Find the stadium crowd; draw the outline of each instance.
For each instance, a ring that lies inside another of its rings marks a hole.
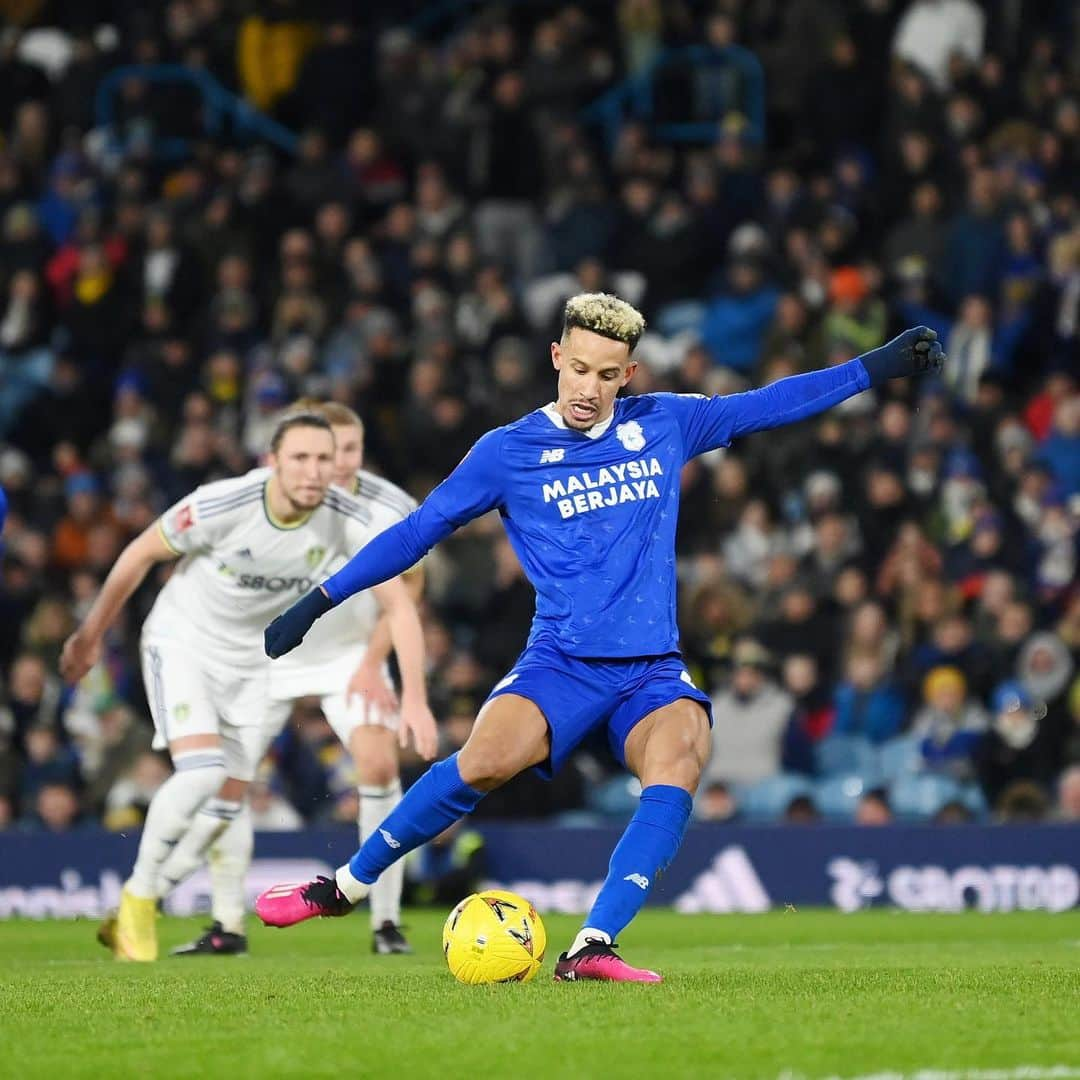
[[[126,541],[190,488],[255,465],[281,410],[301,394],[349,402],[366,420],[367,464],[422,498],[483,432],[551,400],[549,349],[568,295],[604,288],[639,304],[650,322],[631,389],[725,394],[852,357],[913,324],[936,328],[950,358],[944,380],[862,394],[817,420],[750,438],[686,466],[679,540],[683,645],[694,677],[715,699],[714,755],[697,806],[701,819],[838,817],[875,825],[903,815],[942,821],[1080,819],[1080,590],[1076,589],[1080,495],[1080,20],[1072,3],[957,0],[620,0],[616,3],[452,5],[338,3],[81,2],[20,4],[27,21],[0,42],[0,481],[11,499],[0,582],[0,827],[133,826],[170,766],[155,753],[137,662],[137,631],[167,568],[137,593],[101,664],[74,690],[56,675],[58,651]],[[431,695],[447,753],[463,743],[487,690],[510,667],[526,637],[533,595],[495,517],[464,528],[429,556],[425,621]],[[252,794],[259,827],[356,820],[356,778],[318,710],[301,701]],[[623,815],[635,796],[600,743],[584,747],[553,785],[524,776],[482,803],[483,816]],[[130,74],[116,88],[107,129],[94,91],[120,64],[179,65],[206,73],[300,136],[293,154],[223,125],[207,131],[195,91]],[[711,60],[663,68],[654,82],[655,121],[715,120],[708,142],[662,142],[643,118],[595,124],[589,105],[674,47],[694,44]],[[747,57],[765,69],[765,143],[757,140]]]

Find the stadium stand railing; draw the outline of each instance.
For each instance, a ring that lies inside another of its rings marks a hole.
[[[229,136],[245,141],[262,140],[290,154],[295,153],[299,142],[297,135],[253,106],[243,98],[226,89],[208,73],[176,64],[159,65],[124,65],[108,72],[99,83],[95,99],[96,124],[108,132],[112,149],[122,153],[125,149],[116,125],[116,98],[124,83],[133,79],[159,84],[182,84],[195,88],[201,95],[206,136],[215,137],[223,133],[227,123],[231,124]],[[156,157],[168,160],[183,158],[190,151],[190,139],[166,135],[153,139],[153,150]]]
[[[614,147],[621,125],[628,120],[638,120],[648,125],[652,137],[662,142],[683,143],[712,143],[725,119],[734,116],[746,124],[741,136],[755,146],[763,145],[765,136],[765,80],[762,66],[752,51],[736,45],[721,49],[696,45],[662,50],[641,73],[625,79],[609,89],[584,110],[584,120],[601,126],[607,146]],[[698,110],[699,114],[679,121],[657,117],[657,87],[663,77],[677,71],[682,78],[725,67],[733,69],[742,77],[742,102],[732,101],[725,91],[726,83],[717,83]]]

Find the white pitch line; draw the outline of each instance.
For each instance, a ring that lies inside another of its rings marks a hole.
[[[953,1070],[922,1069],[909,1073],[887,1071],[850,1077],[828,1076],[819,1080],[1078,1080],[1080,1076],[1080,1067],[1068,1065],[1038,1066],[1032,1065],[1023,1065],[1010,1068],[990,1069],[980,1068]],[[778,1080],[810,1080],[805,1075],[789,1071],[779,1075]]]

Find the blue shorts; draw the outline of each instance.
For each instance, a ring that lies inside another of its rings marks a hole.
[[[553,778],[573,751],[593,731],[605,724],[610,747],[618,761],[625,766],[624,746],[631,729],[648,714],[679,699],[688,698],[702,704],[712,726],[711,700],[694,685],[679,654],[631,659],[586,659],[569,656],[543,639],[528,646],[506,677],[496,684],[487,700],[506,694],[516,694],[531,700],[540,708],[550,729],[550,758],[534,769],[547,780]]]

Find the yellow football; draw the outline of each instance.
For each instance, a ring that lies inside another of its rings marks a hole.
[[[533,978],[542,965],[546,947],[546,933],[542,922],[531,902],[516,894],[502,890],[488,890],[468,896],[457,904],[449,914],[443,929],[443,949],[447,964],[454,977],[466,984],[509,982],[525,982]]]

